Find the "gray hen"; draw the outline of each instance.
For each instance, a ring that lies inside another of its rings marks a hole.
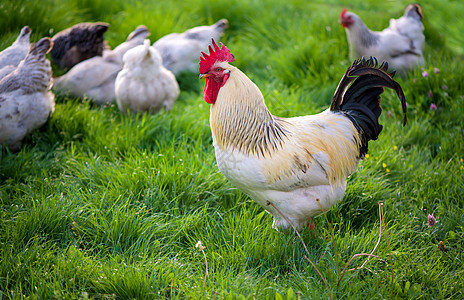
[[[28,54],[15,70],[0,80],[0,144],[8,146],[13,152],[20,148],[22,139],[31,131],[43,125],[55,108],[54,95],[50,90],[52,83],[52,72],[50,64],[45,55],[49,52],[53,44],[50,38],[43,38],[36,44],[31,46]]]
[[[4,77],[7,74],[12,70],[12,67],[16,67],[26,56],[28,53],[30,45],[30,40],[31,30],[28,26],[24,26],[21,31],[19,35],[15,41],[11,46],[0,52],[0,78]],[[3,70],[6,66],[8,68]]]
[[[80,23],[62,31],[53,36],[52,40],[54,44],[53,49],[49,52],[53,62],[63,69],[67,70],[80,62],[95,56],[101,56],[105,47],[104,39],[103,35],[109,27],[109,24],[100,22],[94,23]]]

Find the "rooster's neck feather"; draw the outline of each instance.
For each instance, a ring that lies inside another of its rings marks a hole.
[[[229,66],[231,74],[225,85],[220,89],[216,103],[211,106],[211,111],[210,120],[213,137],[217,145],[224,149],[237,150],[248,155],[267,156],[271,156],[274,152],[282,147],[282,143],[289,133],[288,124],[282,119],[276,117],[271,114],[265,105],[263,96],[258,87],[243,73],[233,66]]]

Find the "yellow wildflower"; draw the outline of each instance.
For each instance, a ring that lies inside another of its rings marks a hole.
[[[386,168],[386,172],[389,173],[390,171],[390,169],[388,168]]]
[[[399,148],[395,145],[393,148],[395,151]]]
[[[382,164],[383,168],[386,168],[388,166],[386,165],[388,164],[384,163]]]
[[[367,154],[366,153],[365,158],[369,158],[369,154]],[[462,159],[461,158],[461,160],[462,160]]]

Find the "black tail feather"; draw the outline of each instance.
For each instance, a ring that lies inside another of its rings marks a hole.
[[[405,126],[407,120],[406,115],[406,104],[404,94],[399,84],[393,80],[394,73],[387,73],[388,64],[385,62],[378,66],[377,60],[372,57],[366,61],[364,58],[354,61],[342,78],[335,92],[331,105],[330,110],[335,111],[342,111],[353,123],[360,133],[361,141],[360,155],[362,156],[367,153],[368,147],[368,141],[377,139],[383,127],[380,125],[378,120],[382,110],[380,105],[381,99],[380,95],[384,92],[384,87],[395,90],[402,104],[403,116],[403,126]]]

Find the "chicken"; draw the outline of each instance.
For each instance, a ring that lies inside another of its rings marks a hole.
[[[345,29],[349,45],[351,59],[365,57],[373,56],[382,61],[387,61],[390,69],[398,72],[399,74],[404,75],[409,71],[419,65],[424,63],[423,56],[424,39],[422,31],[423,27],[415,8],[419,6],[412,6],[410,10],[408,5],[405,16],[396,21],[390,21],[391,26],[379,32],[370,30],[357,15],[344,9],[340,16],[340,23]],[[417,41],[422,39],[422,43]],[[416,37],[422,36],[422,38]]]
[[[115,82],[117,75],[123,68],[123,55],[130,49],[138,45],[142,44],[144,39],[149,35],[149,31],[145,26],[141,25],[134,31],[130,34],[126,41],[118,46],[107,54],[102,57],[98,56],[85,60],[79,63],[72,68],[64,75],[55,79],[55,83],[54,87],[56,91],[76,97],[90,97],[95,103],[100,105],[113,102],[115,98]]]
[[[403,124],[406,125],[406,105],[403,92],[399,84],[392,79],[393,74],[387,74],[387,63],[378,66],[375,59],[357,60],[350,66],[341,80],[334,94],[330,108],[318,114],[291,118],[274,117],[267,108],[262,94],[257,86],[241,71],[230,64],[234,59],[228,48],[221,44],[221,49],[213,40],[213,48],[209,46],[209,55],[202,53],[199,70],[200,78],[206,78],[204,97],[207,103],[211,103],[210,122],[217,165],[220,171],[237,187],[275,217],[273,226],[278,229],[286,229],[291,226],[300,231],[316,215],[322,213],[320,205],[325,212],[343,198],[346,187],[346,178],[356,170],[358,163],[368,151],[368,140],[376,140],[383,127],[377,122],[381,112],[380,97],[384,87],[394,89],[401,101],[404,115]]]
[[[11,66],[15,67],[18,66],[21,61],[25,58],[29,51],[31,30],[28,26],[24,26],[21,30],[19,35],[13,44],[9,47],[0,52],[0,70],[7,66]],[[4,73],[5,75],[9,73]]]
[[[407,6],[405,10],[404,15],[398,19],[390,19],[389,26],[390,29],[397,32],[402,35],[408,37],[412,42],[413,48],[417,50],[422,56],[425,42],[425,37],[423,33],[424,27],[422,21],[423,18],[422,9],[420,5],[416,3]]]
[[[80,23],[57,33],[52,39],[54,46],[50,52],[51,57],[53,62],[63,69],[67,70],[80,62],[95,56],[101,56],[105,47],[105,43],[103,35],[109,27],[109,24],[100,22],[94,23]]]
[[[182,33],[172,33],[161,38],[152,45],[161,54],[164,66],[176,75],[184,71],[196,72],[199,56],[202,51],[206,50],[211,39],[219,40],[226,28],[228,28],[228,22],[226,19],[222,19],[210,26],[200,26],[192,28]]]
[[[51,48],[53,44],[50,38],[43,38],[35,44],[31,46],[30,50],[25,59],[19,64],[17,68],[5,77],[0,80],[0,144],[7,145],[12,151],[16,151],[20,148],[23,138],[33,130],[43,125],[54,111],[55,106],[54,95],[50,90],[52,83],[52,70],[50,64],[45,55]]]
[[[150,40],[146,39],[143,45],[137,46],[127,51],[123,58],[124,64],[123,70],[119,72],[116,79],[115,86],[116,100],[119,108],[124,114],[128,110],[135,112],[144,112],[157,113],[162,107],[166,110],[171,110],[175,101],[179,95],[179,87],[174,74],[170,71],[163,67],[161,57],[157,50],[150,46]]]

